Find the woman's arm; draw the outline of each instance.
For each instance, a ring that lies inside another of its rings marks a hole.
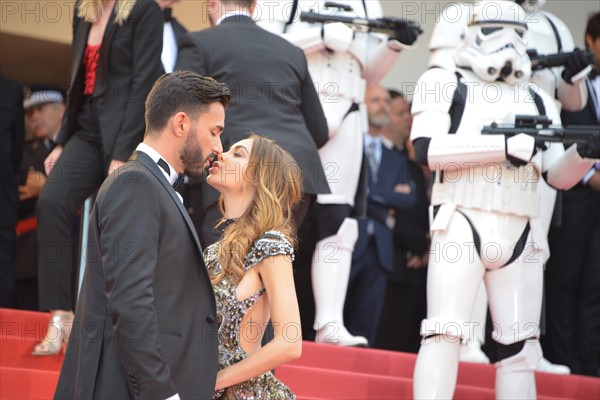
[[[245,359],[236,364],[219,371],[217,375],[216,389],[222,389],[249,380],[288,362],[300,357],[302,345],[301,329],[299,309],[295,293],[291,257],[286,255],[278,255],[264,259],[254,267],[261,277],[269,299],[271,318],[274,330],[274,339],[262,348],[251,354]]]

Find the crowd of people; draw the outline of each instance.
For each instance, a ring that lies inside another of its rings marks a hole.
[[[255,17],[256,0],[206,0],[212,28],[189,33],[170,14],[174,0],[79,0],[75,8],[69,88],[40,83],[23,88],[2,79],[3,175],[1,306],[50,312],[47,335],[31,350],[36,357],[66,353],[56,395],[61,398],[102,397],[211,398],[295,398],[292,392],[269,371],[301,354],[301,338],[332,345],[370,347],[418,353],[413,392],[420,398],[452,398],[459,360],[497,364],[499,397],[535,397],[534,370],[600,376],[600,162],[600,134],[575,144],[547,143],[527,135],[481,135],[481,128],[494,122],[514,125],[517,113],[550,118],[555,124],[600,126],[600,12],[588,19],[584,41],[594,60],[577,48],[561,20],[549,13],[531,24],[526,1],[497,1],[502,18],[486,16],[482,6],[469,7],[464,21],[439,22],[430,45],[430,68],[421,76],[414,99],[379,83],[396,61],[419,38],[419,26],[402,23],[386,33],[358,30],[335,19],[327,23],[299,21],[305,1],[282,2],[274,17]],[[547,37],[540,54],[563,53],[570,55],[562,68],[534,70],[526,50],[537,43]],[[383,18],[379,2],[346,1],[327,15]],[[492,84],[511,101],[491,101],[481,90]],[[450,95],[428,99],[426,88],[452,86]],[[81,205],[90,196],[96,199],[91,214],[82,216]],[[516,178],[488,180],[489,167]],[[85,259],[85,275],[80,277],[80,259]]]

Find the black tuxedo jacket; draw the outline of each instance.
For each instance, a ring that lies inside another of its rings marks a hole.
[[[218,344],[216,320],[216,303],[195,230],[187,212],[157,165],[145,153],[135,152],[129,162],[108,177],[100,189],[90,219],[90,242],[87,249],[87,265],[70,341],[54,398],[77,399],[99,398],[114,399],[137,398],[166,399],[178,392],[181,398],[210,399],[213,392],[218,364]]]
[[[179,52],[176,70],[190,70],[228,84],[233,94],[232,103],[226,113],[225,129],[221,137],[224,149],[247,136],[250,131],[275,139],[277,143],[290,152],[302,169],[304,193],[314,194],[329,193],[329,189],[317,149],[326,143],[328,136],[327,123],[302,50],[282,38],[259,27],[249,17],[233,16],[223,20],[220,25],[209,29],[184,35],[179,40]]]
[[[163,19],[162,12],[154,0],[137,0],[129,18],[121,25],[115,24],[115,12],[111,14],[103,37],[96,75],[96,83],[94,92],[91,96],[92,107],[95,109],[105,155],[108,159],[128,160],[135,147],[142,141],[145,129],[145,100],[152,86],[163,70],[161,62]],[[83,102],[84,74],[83,58],[91,25],[75,15],[73,26],[73,42],[70,69],[70,86],[68,92],[68,103],[60,132],[56,140],[58,144],[64,145],[77,129],[76,118]]]

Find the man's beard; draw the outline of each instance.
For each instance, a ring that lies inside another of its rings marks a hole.
[[[200,146],[197,142],[197,138],[198,134],[196,129],[191,129],[184,143],[184,145],[180,153],[180,158],[183,164],[186,175],[195,178],[202,177],[204,170],[203,165],[206,158]]]
[[[386,115],[382,115],[380,116],[375,116],[369,117],[369,124],[375,127],[380,128],[384,127],[385,126],[389,123],[389,117]]]

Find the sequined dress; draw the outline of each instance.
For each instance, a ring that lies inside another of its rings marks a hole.
[[[239,337],[239,328],[245,315],[264,293],[265,289],[261,289],[245,300],[239,301],[236,296],[236,290],[238,282],[237,276],[225,276],[214,288],[217,304],[217,309],[219,321],[219,364],[221,369],[239,362],[249,355],[241,347]],[[213,399],[280,400],[296,399],[295,395],[269,371],[253,379],[232,386],[223,391],[216,393]],[[269,231],[260,236],[255,242],[246,256],[244,261],[243,270],[246,272],[267,257],[278,255],[288,255],[294,258],[294,249],[282,233],[275,231]],[[218,261],[218,252],[220,241],[205,249],[204,256],[209,273],[214,274],[220,273],[222,269]]]

